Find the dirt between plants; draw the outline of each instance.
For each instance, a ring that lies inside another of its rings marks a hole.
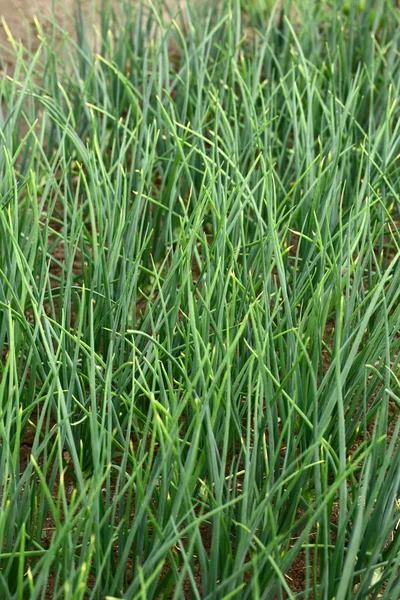
[[[37,49],[40,43],[37,37],[37,31],[35,25],[35,17],[40,16],[39,20],[45,27],[46,19],[50,16],[52,8],[52,0],[34,0],[33,2],[29,0],[0,0],[0,17],[4,20],[12,35],[17,42],[21,40],[24,46],[31,45],[32,49]],[[14,63],[14,59],[5,51],[1,48],[0,53],[6,65],[12,67]],[[57,21],[62,25],[64,17],[63,14],[65,11],[59,3],[55,9],[55,14]],[[3,25],[0,28],[0,43],[8,46],[8,35]],[[66,0],[64,5],[66,10],[71,11],[73,4],[73,0]],[[83,0],[83,5],[89,5],[90,0]]]
[[[21,40],[24,46],[30,46],[32,50],[36,50],[40,45],[35,19],[39,20],[44,32],[49,28],[49,17],[51,16],[53,0],[0,0],[0,16],[5,22],[13,37],[17,42]],[[55,6],[54,15],[59,26],[72,33],[73,29],[72,20],[76,0],[55,0]],[[3,49],[3,45],[8,45],[8,35],[2,23],[0,29],[0,70],[3,62],[8,68],[12,68],[15,62],[12,56]],[[165,0],[172,13],[176,13],[183,4],[184,0]],[[84,13],[87,13],[94,0],[81,0]],[[101,0],[95,0],[94,4],[100,11]],[[113,0],[116,6],[119,0]],[[133,4],[139,0],[131,0]]]

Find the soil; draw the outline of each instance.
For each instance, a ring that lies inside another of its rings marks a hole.
[[[0,0],[0,16],[5,22],[13,37],[17,42],[21,40],[24,46],[30,46],[33,50],[38,48],[39,42],[35,25],[35,16],[40,15],[39,20],[45,26],[46,20],[51,13],[52,4],[51,0],[35,0],[32,2],[29,0]],[[3,47],[3,45],[8,46],[8,36],[3,23],[0,29],[0,42],[2,47],[0,51],[0,55],[6,66],[12,67],[14,63],[13,59]],[[61,7],[57,6],[55,12],[58,22],[62,22],[62,15],[63,11]],[[65,4],[66,10],[71,10],[73,4],[73,0],[66,0]],[[89,4],[89,0],[83,0],[83,4]]]
[[[72,19],[76,0],[31,0],[0,0],[0,17],[6,24],[16,42],[21,40],[24,46],[36,50],[39,45],[36,18],[40,23],[44,32],[49,28],[49,17],[51,17],[53,1],[55,6],[54,15],[59,26],[73,34]],[[8,69],[12,69],[15,61],[4,47],[9,46],[8,35],[4,25],[0,23],[0,72],[4,64]],[[102,0],[81,0],[83,11],[88,12],[91,5],[100,6]],[[168,7],[176,14],[182,0],[165,0]],[[112,0],[117,4],[119,0]],[[134,3],[139,0],[130,0]]]

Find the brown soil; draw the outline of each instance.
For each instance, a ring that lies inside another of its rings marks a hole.
[[[48,28],[47,20],[51,12],[51,0],[36,0],[32,2],[29,0],[0,0],[0,15],[5,22],[16,42],[21,40],[24,46],[29,46],[34,50],[38,48],[40,42],[37,37],[37,32],[35,24],[35,17],[41,14],[40,21],[43,27],[44,31]],[[0,55],[8,67],[12,67],[14,63],[14,59],[5,49],[1,49]],[[0,43],[9,46],[8,34],[3,25],[0,29]],[[63,9],[60,4],[56,9],[56,16],[57,22],[61,25],[65,17]],[[67,0],[64,4],[66,10],[71,10],[73,4],[73,0]],[[83,0],[83,5],[89,5],[89,0]]]
[[[7,50],[10,46],[7,27],[17,43],[20,39],[24,46],[36,50],[39,46],[37,25],[39,21],[43,34],[50,29],[50,19],[52,11],[52,0],[0,0],[0,17],[6,22],[6,29],[0,23],[0,71],[4,63],[8,70],[12,69],[15,61],[12,55]],[[73,33],[72,21],[73,17],[75,0],[56,0],[54,17],[59,27]],[[166,0],[166,4],[175,15],[180,6],[184,4],[184,0]],[[84,13],[88,13],[93,0],[81,0]],[[119,0],[113,0],[116,6]],[[130,0],[134,3],[138,0]]]

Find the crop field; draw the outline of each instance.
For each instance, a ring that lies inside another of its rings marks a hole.
[[[7,40],[0,49],[0,542],[0,600],[287,600],[400,600],[400,9],[395,0],[285,0],[274,5],[268,0],[188,2],[179,14],[161,3],[99,0],[88,10],[78,4],[64,24],[58,19],[35,19],[23,44],[2,21]]]

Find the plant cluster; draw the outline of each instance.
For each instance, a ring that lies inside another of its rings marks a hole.
[[[280,2],[272,9],[264,3],[210,2],[205,6],[185,6],[184,18],[170,19],[166,7],[140,2],[102,0],[100,14],[85,16],[77,4],[72,35],[54,20],[36,23],[39,49],[21,46],[6,28],[16,68],[5,68],[0,85],[0,351],[0,599],[154,599],[359,599],[399,599],[400,379],[400,174],[399,170],[400,14],[394,0],[346,4],[341,1]]]

